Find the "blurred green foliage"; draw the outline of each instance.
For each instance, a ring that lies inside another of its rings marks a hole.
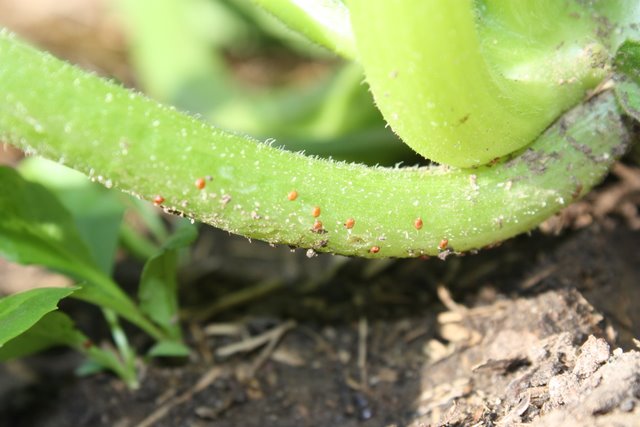
[[[219,128],[263,139],[270,139],[290,150],[370,164],[392,165],[400,161],[417,162],[419,158],[387,128],[364,83],[364,76],[359,65],[341,59],[285,27],[281,22],[247,0],[119,0],[118,5],[131,45],[131,60],[142,89],[156,99],[206,119]],[[256,68],[256,73],[268,75],[260,85],[238,76],[238,68],[243,64]],[[300,73],[287,73],[293,82],[272,76],[283,70],[289,71],[292,67],[300,69]]]

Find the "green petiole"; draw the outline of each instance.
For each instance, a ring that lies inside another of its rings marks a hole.
[[[432,0],[396,0],[382,1],[350,0],[348,4],[359,57],[378,106],[390,125],[403,141],[427,158],[440,163],[462,167],[481,165],[520,149],[533,141],[564,112],[581,102],[589,91],[596,87],[610,72],[611,58],[620,41],[616,35],[632,33],[638,36],[639,9],[633,2],[595,2],[544,0],[505,1],[499,0],[460,0],[451,2]]]
[[[330,49],[347,58],[356,58],[355,44],[349,19],[349,10],[341,0],[253,0],[258,4],[275,15],[287,25],[317,43]]]
[[[247,237],[324,252],[371,257],[432,255],[476,249],[527,230],[586,192],[599,181],[626,146],[630,133],[621,121],[619,108],[611,94],[604,93],[572,110],[517,156],[495,165],[469,169],[445,167],[415,168],[373,168],[307,157],[220,130],[80,70],[33,49],[4,32],[0,34],[0,137],[32,154],[38,154],[72,166],[109,187],[116,187],[163,206],[166,210],[193,218]]]

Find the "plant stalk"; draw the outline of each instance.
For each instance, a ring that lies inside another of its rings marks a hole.
[[[620,119],[620,110],[611,94],[604,93],[570,111],[524,151],[498,164],[469,169],[442,167],[416,168],[374,168],[308,157],[221,130],[68,65],[2,33],[0,39],[0,138],[27,151],[65,163],[109,187],[115,187],[163,206],[166,211],[192,218],[246,237],[311,249],[308,253],[323,252],[370,257],[405,257],[442,254],[477,249],[528,230],[585,193],[603,178],[614,160],[623,153],[631,134]]]

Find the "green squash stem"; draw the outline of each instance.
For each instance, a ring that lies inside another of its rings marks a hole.
[[[602,179],[614,160],[623,152],[630,135],[620,118],[620,111],[612,95],[606,92],[572,110],[518,155],[497,164],[471,169],[444,167],[375,168],[310,157],[277,148],[277,142],[262,143],[240,135],[223,132],[203,122],[67,64],[29,46],[5,32],[0,33],[0,139],[24,149],[27,153],[51,158],[83,172],[108,187],[115,187],[161,205],[164,209],[251,238],[310,249],[310,255],[316,251],[367,257],[410,257],[476,249],[527,231],[589,190]]]

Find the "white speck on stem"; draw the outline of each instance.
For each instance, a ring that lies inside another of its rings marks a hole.
[[[477,175],[473,174],[469,176],[469,179],[472,189],[476,191],[479,190],[479,186],[477,183]]]

